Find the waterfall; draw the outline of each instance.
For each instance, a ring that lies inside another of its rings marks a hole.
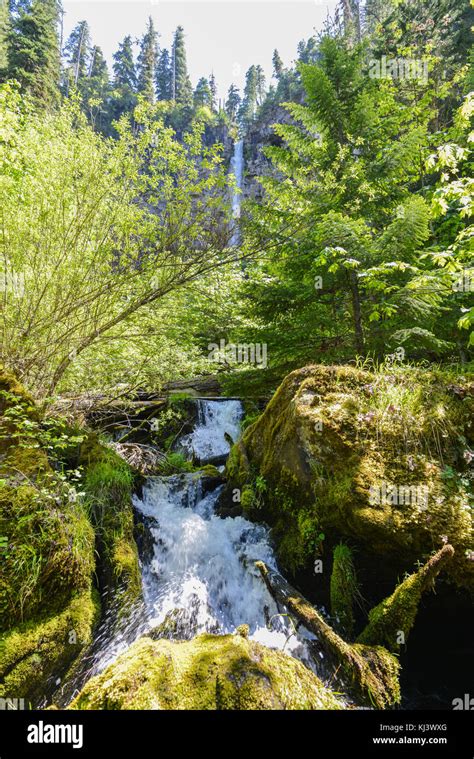
[[[198,400],[198,423],[192,433],[183,437],[180,443],[180,447],[189,457],[193,456],[201,463],[218,462],[229,454],[230,446],[228,435],[235,442],[239,433],[242,411],[242,404],[238,401],[216,401]]]
[[[243,185],[244,153],[244,144],[242,138],[234,143],[234,151],[231,163],[231,169],[235,179],[236,187],[232,197],[232,216],[234,220],[234,229],[230,245],[237,248],[241,240],[239,223],[241,208],[241,192]]]

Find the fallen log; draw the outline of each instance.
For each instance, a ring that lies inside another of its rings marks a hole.
[[[389,708],[400,702],[399,672],[399,664],[397,659],[385,649],[380,646],[367,646],[359,643],[353,644],[347,643],[336,633],[311,604],[278,573],[259,560],[256,564],[270,593],[278,604],[285,606],[306,628],[315,634],[321,647],[329,657],[345,686],[359,703],[381,709]]]
[[[414,624],[422,594],[433,587],[437,575],[451,559],[454,554],[454,549],[450,544],[446,544],[416,572],[406,578],[403,582],[398,585],[392,595],[386,598],[369,612],[367,625],[357,639],[357,643],[368,645],[380,644],[395,653],[399,651],[402,644],[406,643],[410,631]]]

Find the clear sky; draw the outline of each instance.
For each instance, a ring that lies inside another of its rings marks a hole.
[[[295,59],[298,40],[306,39],[322,29],[325,19],[334,12],[337,0],[62,0],[65,11],[64,31],[66,37],[77,22],[86,19],[91,27],[93,42],[101,47],[109,63],[120,41],[128,34],[137,39],[143,34],[147,18],[151,15],[160,34],[160,46],[170,48],[174,29],[179,25],[184,26],[189,71],[194,87],[200,76],[207,76],[214,70],[220,97],[224,97],[231,82],[242,88],[246,71],[251,64],[261,64],[269,80],[272,70],[272,55],[274,48],[278,49],[286,66]]]

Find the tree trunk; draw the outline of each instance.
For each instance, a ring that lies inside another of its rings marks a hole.
[[[359,287],[358,282],[357,272],[351,270],[349,276],[352,300],[353,318],[354,327],[355,347],[358,354],[363,356],[364,350],[364,337],[362,323],[362,319]]]

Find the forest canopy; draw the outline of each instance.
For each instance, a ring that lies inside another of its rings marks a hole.
[[[208,346],[219,342],[267,345],[270,383],[306,362],[382,361],[396,351],[409,361],[466,365],[472,350],[473,233],[472,124],[474,106],[469,28],[473,16],[468,2],[367,2],[362,16],[356,3],[345,3],[320,35],[301,41],[294,64],[287,68],[275,49],[272,82],[268,85],[261,65],[250,66],[242,96],[233,84],[225,100],[218,100],[215,74],[200,78],[194,89],[188,72],[184,28],[177,28],[170,51],[160,46],[158,32],[151,17],[138,45],[127,36],[114,54],[112,73],[85,20],[62,41],[60,3],[55,0],[2,3],[0,21],[0,110],[2,313],[2,361],[39,395],[120,385],[153,387],[169,379],[232,368],[232,361],[210,361]],[[243,139],[245,165],[240,220],[233,219],[231,197],[236,194],[231,164],[232,144]],[[235,246],[235,223],[240,224],[239,246]]]

